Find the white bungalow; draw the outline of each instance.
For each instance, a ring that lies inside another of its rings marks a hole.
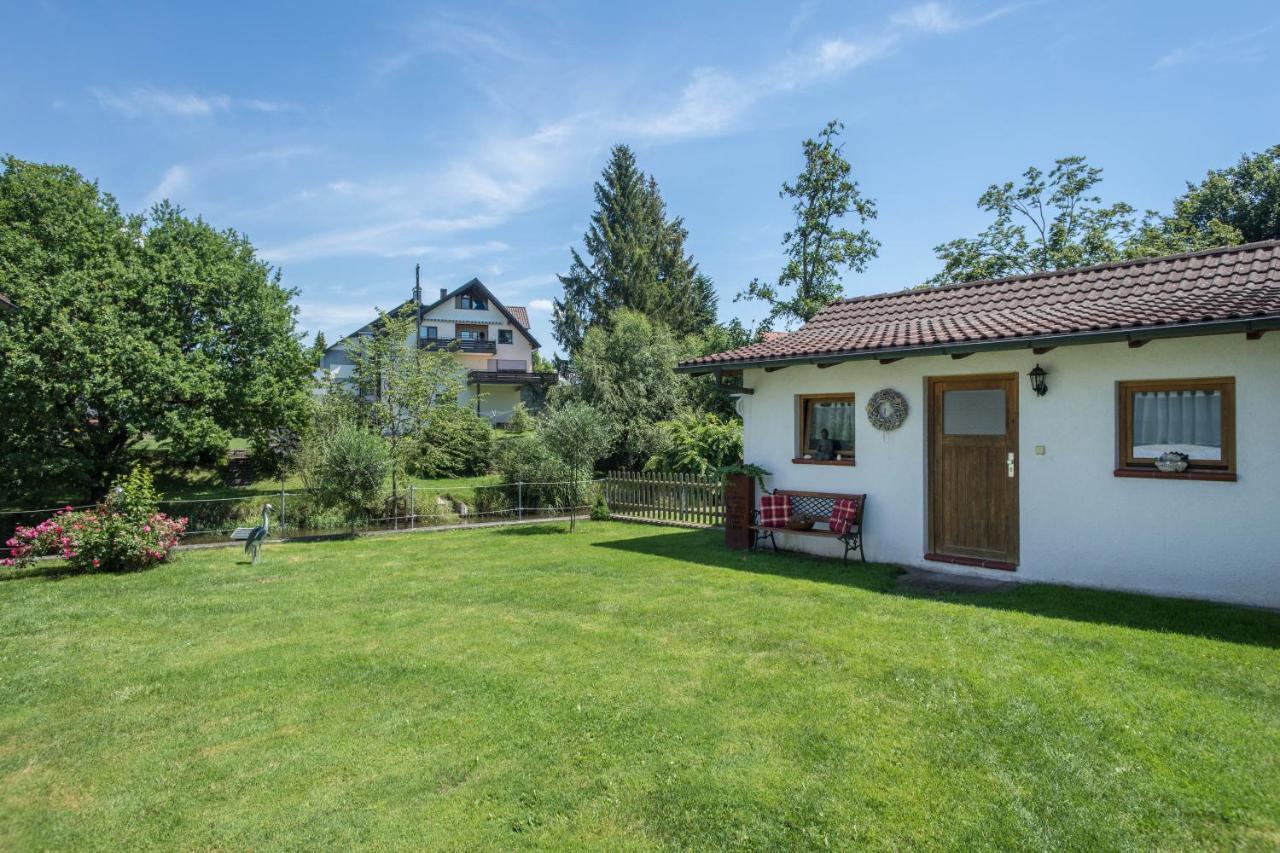
[[[546,388],[558,381],[555,372],[538,372],[533,369],[533,353],[541,346],[529,330],[529,319],[525,307],[503,305],[480,280],[474,278],[452,291],[442,288],[436,302],[423,305],[420,292],[390,313],[411,313],[419,305],[415,334],[419,346],[425,349],[453,349],[468,372],[466,389],[460,402],[474,406],[477,413],[495,425],[507,424],[517,402],[523,401],[531,408],[536,408],[543,398]],[[352,362],[345,348],[359,337],[373,334],[375,320],[327,348],[322,358],[321,369],[332,380],[343,381],[351,377]]]
[[[863,529],[867,559],[950,572],[1116,589],[1280,607],[1280,330],[1280,270],[1280,240],[1169,257],[850,299],[830,304],[797,332],[682,364],[683,372],[742,375],[745,459],[773,473],[766,485],[781,490],[868,495]],[[834,537],[780,531],[780,546],[839,556],[844,548]]]

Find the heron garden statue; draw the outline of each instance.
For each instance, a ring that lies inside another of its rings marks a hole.
[[[259,561],[260,551],[264,544],[269,532],[269,515],[273,510],[272,505],[268,503],[263,506],[261,524],[252,528],[238,528],[233,531],[230,538],[234,540],[245,540],[245,553],[251,555],[251,563],[256,565]]]

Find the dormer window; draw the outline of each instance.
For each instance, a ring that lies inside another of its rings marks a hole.
[[[455,304],[456,308],[466,310],[488,310],[487,301],[481,296],[477,296],[470,293],[466,293],[456,297]]]

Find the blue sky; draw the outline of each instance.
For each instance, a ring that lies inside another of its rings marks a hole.
[[[800,168],[800,142],[833,117],[846,123],[846,153],[881,214],[871,227],[884,246],[866,273],[845,278],[848,295],[898,289],[935,273],[934,244],[978,231],[986,222],[974,202],[988,184],[1077,152],[1105,169],[1104,198],[1164,209],[1188,180],[1280,141],[1280,8],[1272,2],[1055,2],[508,4],[133,4],[128,7],[49,1],[5,4],[6,50],[0,54],[0,150],[26,159],[72,164],[134,212],[165,196],[216,224],[243,230],[300,292],[301,326],[334,338],[410,294],[414,263],[420,261],[428,294],[478,275],[507,303],[530,305],[536,335],[551,350],[549,303],[592,209],[591,187],[614,142],[629,142],[690,231],[689,247],[721,293],[721,316],[758,320],[760,306],[731,300],[752,276],[776,276],[790,212],[776,190]]]

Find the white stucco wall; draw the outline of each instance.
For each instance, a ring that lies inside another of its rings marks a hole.
[[[460,359],[468,369],[485,369],[490,358],[523,361],[530,370],[533,349],[528,339],[498,310],[491,305],[485,310],[458,309],[451,300],[429,312],[421,325],[437,327],[439,338],[456,338],[456,324],[473,324],[484,325],[488,330],[488,340],[497,342],[499,329],[512,331],[512,344],[497,344],[495,355],[482,354],[459,354]]]
[[[1136,350],[1122,343],[1061,347],[1039,357],[1026,350],[974,354],[960,361],[944,356],[909,358],[885,366],[876,361],[851,362],[824,369],[800,365],[771,373],[747,369],[744,384],[756,392],[743,398],[746,460],[772,471],[767,487],[868,494],[865,541],[868,560],[1008,579],[1062,583],[1280,607],[1280,334],[1272,333],[1255,342],[1236,335],[1153,341]],[[1015,573],[927,562],[925,378],[998,372],[1019,373],[1020,561]],[[1236,377],[1237,482],[1116,478],[1116,382],[1120,380],[1214,377]],[[859,407],[854,468],[793,464],[795,394],[854,392]],[[872,393],[889,386],[906,396],[911,411],[902,428],[885,434],[872,428],[862,408]],[[783,547],[839,555],[840,547],[817,537],[783,536]],[[1025,375],[1038,361],[1048,372],[1048,395],[1036,398]]]

